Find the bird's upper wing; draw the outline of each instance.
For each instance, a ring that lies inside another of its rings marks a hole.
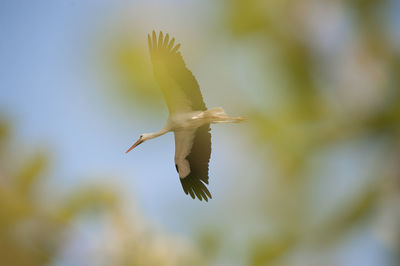
[[[169,109],[170,113],[185,112],[196,110],[207,110],[203,100],[198,83],[190,70],[186,68],[184,61],[180,52],[178,51],[180,44],[174,46],[175,38],[170,39],[168,34],[164,37],[162,32],[160,31],[158,39],[155,32],[153,30],[152,36],[148,35],[148,42],[150,53],[156,79],[161,88]]]
[[[211,151],[211,136],[209,123],[194,130],[192,129],[174,132],[175,138],[175,154],[179,156],[183,154],[185,159],[188,161],[190,167],[190,171],[188,175],[180,179],[183,189],[186,194],[190,194],[192,198],[198,197],[198,199],[208,201],[208,198],[212,198],[210,193],[205,184],[208,184],[208,176],[209,162]],[[180,169],[176,165],[179,174]]]

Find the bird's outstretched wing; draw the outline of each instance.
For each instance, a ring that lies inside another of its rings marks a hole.
[[[170,41],[169,33],[164,36],[161,30],[157,39],[155,31],[153,31],[152,36],[148,35],[148,42],[150,53],[156,79],[161,88],[169,109],[170,113],[185,112],[191,111],[206,110],[206,107],[203,100],[198,83],[190,70],[186,68],[185,63],[179,50],[180,44],[174,46],[175,40],[173,37]]]
[[[194,198],[196,197],[200,200],[204,199],[206,201],[212,197],[206,186],[208,183],[208,178],[209,162],[211,151],[211,141],[210,126],[206,124],[194,130],[180,131],[175,132],[175,154],[179,153],[179,156],[183,154],[189,165],[190,171],[188,175],[184,177],[180,177],[180,179],[184,192]],[[176,166],[178,173],[184,170],[180,168],[183,163],[178,163]]]

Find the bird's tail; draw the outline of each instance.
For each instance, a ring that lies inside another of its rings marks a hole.
[[[209,109],[205,111],[204,110],[204,114],[206,117],[221,116],[227,116],[227,115],[223,109],[222,107],[214,107],[216,108]]]
[[[246,121],[246,118],[244,117],[231,117],[225,116],[227,117],[219,117],[214,121],[211,123],[238,123]]]
[[[242,117],[229,117],[221,107],[218,107],[210,109],[204,111],[204,115],[209,118],[210,118],[212,124],[213,123],[238,123],[242,122],[246,120],[246,118]]]

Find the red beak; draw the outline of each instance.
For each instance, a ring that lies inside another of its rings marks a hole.
[[[144,140],[140,139],[134,143],[125,153],[128,153],[129,152],[137,146],[143,142],[143,141]]]

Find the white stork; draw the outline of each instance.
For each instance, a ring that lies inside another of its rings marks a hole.
[[[168,34],[164,37],[160,30],[158,40],[154,30],[152,36],[148,35],[148,44],[152,63],[156,80],[161,88],[169,110],[169,116],[164,128],[157,132],[141,134],[139,138],[126,152],[127,153],[146,140],[152,139],[162,135],[173,130],[175,138],[175,166],[179,176],[184,192],[189,195],[194,199],[196,197],[200,200],[208,201],[208,198],[212,198],[210,193],[205,184],[208,184],[208,167],[211,151],[211,144],[210,123],[236,123],[245,120],[241,117],[228,117],[222,108],[207,109],[203,100],[198,83],[190,70],[186,68],[184,61],[180,52],[178,51],[180,44],[174,46],[175,38],[170,39]]]

